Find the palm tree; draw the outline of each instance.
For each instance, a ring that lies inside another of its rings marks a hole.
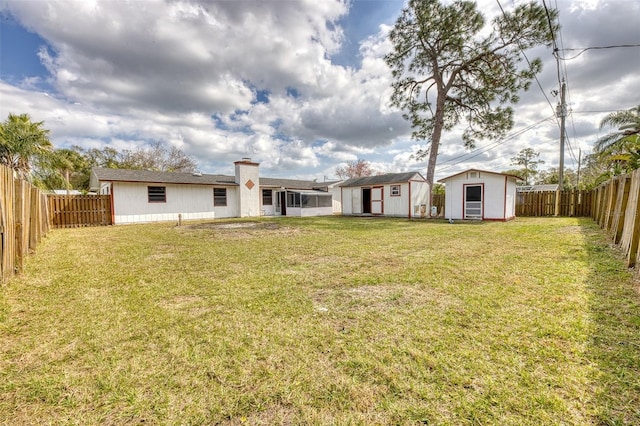
[[[611,168],[613,169],[614,174],[618,174],[631,171],[640,167],[640,105],[628,110],[614,112],[606,116],[600,123],[600,129],[606,126],[610,126],[617,127],[618,130],[610,133],[597,140],[594,146],[594,154]]]
[[[53,150],[53,146],[48,138],[49,130],[43,129],[43,121],[32,123],[28,114],[15,115],[10,113],[8,117],[4,122],[0,123],[0,163],[11,168],[20,176],[24,178],[28,178],[34,162],[40,161],[47,157]]]

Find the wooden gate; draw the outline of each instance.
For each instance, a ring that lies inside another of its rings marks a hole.
[[[50,216],[50,223],[53,228],[67,228],[93,226],[103,226],[112,225],[112,212],[111,199],[109,195],[48,195],[48,199]]]

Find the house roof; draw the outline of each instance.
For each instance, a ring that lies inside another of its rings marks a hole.
[[[236,185],[234,176],[222,175],[215,175],[191,173],[165,172],[142,170],[99,168],[94,168],[93,172],[99,181],[143,182],[158,183],[191,184],[216,185]]]
[[[409,181],[418,179],[424,182],[424,177],[419,172],[411,171],[413,172],[395,173],[390,173],[379,175],[348,179],[338,186],[345,187],[377,185],[400,183],[404,183]]]
[[[260,187],[269,187],[278,189],[281,188],[291,189],[308,190],[318,190],[318,189],[326,191],[329,185],[330,185],[336,182],[321,182],[289,179],[271,178],[260,177]]]
[[[99,181],[139,182],[160,183],[183,184],[219,185],[232,186],[237,186],[234,176],[224,175],[199,174],[171,172],[164,172],[141,170],[98,168],[94,168],[93,172]],[[260,177],[260,187],[280,188],[304,190],[320,190],[327,191],[329,185],[337,182],[321,182],[289,179],[269,178]]]
[[[319,195],[331,197],[333,195],[329,192],[320,190],[311,190],[297,189],[293,189],[295,190],[290,190],[290,192],[297,193],[305,195]]]
[[[518,176],[510,174],[496,172],[483,170],[479,169],[471,168],[458,173],[454,174],[438,180],[438,182],[443,182],[449,180],[458,176],[469,172],[476,171],[482,173],[496,175],[512,177],[516,179],[521,181],[522,179]]]

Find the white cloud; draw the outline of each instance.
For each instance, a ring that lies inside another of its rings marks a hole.
[[[246,0],[207,2],[181,0],[129,2],[55,0],[47,2],[7,1],[4,7],[25,26],[45,39],[49,45],[40,49],[39,58],[49,72],[48,76],[27,76],[18,86],[0,82],[1,114],[29,112],[36,121],[44,120],[57,147],[78,144],[86,147],[113,146],[128,147],[154,140],[166,141],[196,158],[204,172],[230,172],[231,162],[248,155],[274,176],[330,173],[339,164],[361,157],[385,171],[423,169],[427,164],[412,157],[421,143],[409,140],[410,128],[399,112],[389,105],[391,75],[382,57],[389,51],[388,26],[380,25],[370,31],[370,38],[352,41],[360,44],[358,68],[334,65],[329,58],[343,48],[346,35],[339,21],[349,15],[347,0],[253,1]],[[640,51],[636,49],[588,50],[575,59],[560,62],[568,74],[570,108],[575,111],[567,129],[574,147],[588,148],[597,135],[597,123],[605,113],[587,115],[584,111],[628,108],[638,103]],[[567,48],[639,42],[640,29],[633,20],[619,17],[640,15],[638,2],[559,1],[563,46]],[[449,174],[470,166],[498,170],[510,168],[509,158],[530,145],[543,154],[548,165],[557,161],[557,125],[546,121],[528,132],[475,157],[461,146],[459,128],[444,135],[439,161],[446,164],[438,174]],[[515,107],[516,131],[552,116],[557,100],[549,94],[558,87],[555,60],[548,49],[537,49],[529,54],[544,58],[545,70],[539,77],[542,90],[535,83]],[[37,90],[46,79],[54,91],[48,97]],[[495,1],[482,0],[481,9],[497,12]],[[566,50],[564,58],[578,53]],[[480,141],[479,149],[492,141]],[[259,98],[266,94],[268,103]],[[457,156],[461,159],[444,163]]]

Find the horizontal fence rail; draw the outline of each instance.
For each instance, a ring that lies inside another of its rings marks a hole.
[[[48,198],[50,217],[50,223],[53,228],[69,228],[93,226],[103,226],[112,225],[112,212],[111,199],[109,195],[49,195]]]

